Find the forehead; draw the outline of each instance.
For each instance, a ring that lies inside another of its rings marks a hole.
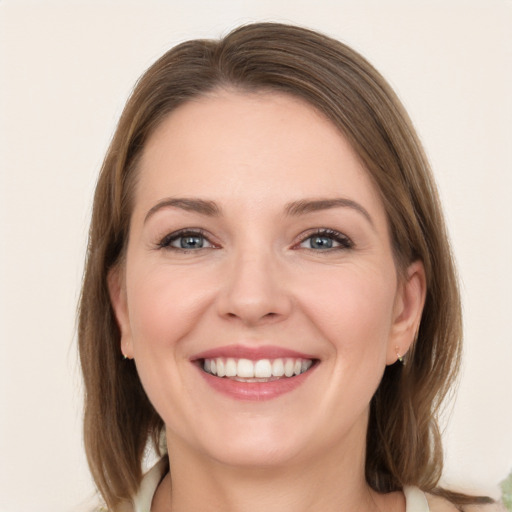
[[[223,202],[242,200],[247,204],[267,205],[310,197],[349,196],[355,200],[362,201],[381,210],[382,206],[376,189],[352,147],[334,124],[303,100],[290,95],[273,92],[246,93],[234,91],[219,90],[213,93],[185,103],[167,116],[146,143],[139,167],[140,174],[136,194],[136,208],[143,202],[145,208],[151,208],[151,202],[166,196],[196,196]]]

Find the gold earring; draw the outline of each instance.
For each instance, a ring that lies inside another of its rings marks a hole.
[[[399,352],[399,348],[397,345],[395,348],[398,361],[403,365],[405,364],[403,356],[401,356]]]

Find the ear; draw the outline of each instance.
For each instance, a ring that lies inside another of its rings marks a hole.
[[[127,302],[125,279],[122,266],[117,266],[110,270],[107,277],[107,281],[110,299],[114,311],[121,336],[121,351],[124,356],[133,360],[133,350]]]
[[[409,266],[406,271],[405,276],[398,285],[393,314],[393,323],[388,344],[387,359],[387,364],[389,365],[394,363],[408,351],[414,341],[418,331],[421,320],[426,294],[426,280],[424,267],[422,261],[416,261]]]

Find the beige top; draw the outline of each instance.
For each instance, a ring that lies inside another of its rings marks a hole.
[[[144,477],[137,495],[133,499],[134,512],[150,512],[152,500],[158,486],[162,478],[166,465],[165,459],[161,459]],[[406,512],[429,512],[429,507],[424,493],[416,487],[404,487],[404,493],[406,501]]]

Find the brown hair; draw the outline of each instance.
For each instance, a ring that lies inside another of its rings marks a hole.
[[[86,392],[84,428],[87,457],[95,481],[108,506],[113,509],[136,492],[141,479],[141,462],[148,440],[158,441],[164,425],[143,391],[133,362],[123,362],[120,350],[120,336],[110,301],[107,285],[107,273],[122,260],[127,239],[138,160],[148,138],[169,112],[185,102],[220,87],[229,87],[247,91],[276,90],[302,98],[332,121],[352,144],[379,190],[387,212],[398,271],[403,271],[411,261],[421,260],[426,268],[427,295],[417,339],[407,357],[407,366],[396,364],[386,368],[382,381],[371,403],[367,441],[366,480],[375,491],[388,492],[413,484],[429,492],[436,487],[442,468],[442,451],[437,416],[441,404],[456,376],[461,353],[461,314],[457,280],[435,184],[419,140],[401,103],[380,74],[362,57],[344,44],[312,31],[294,26],[264,23],[240,27],[219,41],[197,40],[186,42],[172,49],[151,66],[137,84],[124,110],[103,164],[95,195],[86,266],[79,312],[79,347]]]

